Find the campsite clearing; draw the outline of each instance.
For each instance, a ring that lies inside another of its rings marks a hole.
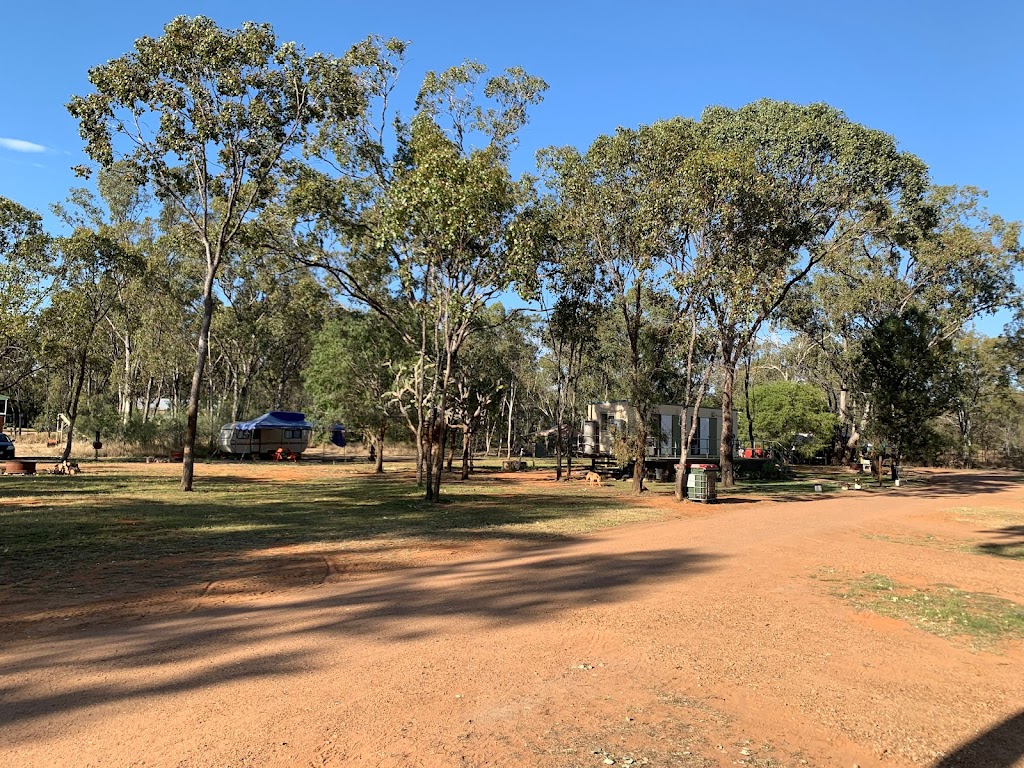
[[[963,765],[1001,765],[1024,741],[1020,693],[1024,686],[1024,652],[1017,613],[1024,602],[1024,564],[1017,556],[1024,519],[1024,485],[1015,473],[930,471],[903,488],[814,494],[793,483],[766,500],[749,488],[712,506],[676,504],[662,487],[636,501],[622,484],[553,483],[548,474],[483,472],[469,483],[448,482],[444,505],[422,503],[405,471],[374,478],[368,466],[228,462],[197,467],[197,492],[177,493],[174,465],[99,463],[78,476],[0,477],[0,765],[293,766],[771,766],[930,765],[968,741]],[[920,622],[946,621],[938,632]]]

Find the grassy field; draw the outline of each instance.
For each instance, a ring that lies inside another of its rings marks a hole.
[[[195,492],[180,493],[174,465],[109,464],[87,465],[78,476],[13,476],[0,479],[0,581],[17,581],[36,572],[110,561],[140,561],[170,555],[249,550],[290,544],[391,538],[458,539],[481,537],[539,540],[562,538],[664,513],[629,503],[625,485],[590,494],[579,482],[515,487],[485,471],[466,482],[445,482],[443,504],[427,505],[407,470],[376,477],[350,465],[278,465],[267,463],[223,463],[198,466]]]
[[[428,505],[413,480],[411,463],[389,463],[385,476],[372,476],[365,464],[240,462],[230,461],[197,464],[196,491],[186,494],[179,492],[177,465],[99,461],[83,463],[84,473],[72,477],[47,475],[0,477],[0,581],[12,584],[86,565],[140,563],[162,557],[214,555],[309,543],[381,540],[463,541],[481,537],[529,542],[560,541],[603,528],[665,516],[673,491],[672,483],[651,483],[642,503],[629,496],[629,482],[606,482],[602,489],[587,488],[582,482],[554,483],[548,462],[538,462],[532,470],[514,479],[497,476],[498,463],[484,463],[470,481],[445,480],[442,504]],[[750,501],[753,496],[784,499],[813,495],[816,482],[828,493],[839,488],[838,479],[822,478],[818,467],[815,472],[776,482],[743,482],[721,495]]]

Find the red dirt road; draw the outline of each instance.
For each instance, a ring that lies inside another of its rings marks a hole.
[[[875,572],[910,585],[947,584],[1024,603],[1024,562],[920,543],[929,535],[943,541],[986,542],[979,523],[959,521],[947,510],[964,506],[1024,511],[1024,487],[1009,473],[948,473],[924,485],[887,493],[853,493],[808,501],[731,503],[709,508],[671,507],[671,519],[595,533],[568,544],[525,548],[498,542],[409,553],[394,570],[352,569],[352,552],[326,546],[293,552],[297,575],[260,594],[214,584],[174,602],[113,611],[109,604],[62,614],[43,602],[12,620],[0,608],[0,767],[64,766],[556,766],[928,766],[987,730],[1006,723],[993,737],[981,739],[957,765],[1024,766],[1024,644],[1013,640],[983,651],[967,640],[940,638],[897,620],[857,611],[834,594],[836,581]]]

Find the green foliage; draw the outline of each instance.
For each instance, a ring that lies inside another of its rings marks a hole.
[[[180,227],[183,238],[205,261],[202,314],[190,393],[182,489],[191,490],[199,404],[210,342],[209,334],[215,305],[214,288],[220,269],[234,254],[234,248],[243,235],[258,239],[252,219],[281,188],[283,167],[292,165],[290,154],[303,149],[318,123],[349,124],[365,107],[365,97],[347,64],[325,55],[308,56],[292,42],[278,46],[271,27],[247,22],[238,30],[221,30],[211,19],[178,17],[166,24],[162,38],[138,38],[134,51],[89,70],[93,93],[73,97],[67,108],[79,123],[86,153],[103,168],[116,167],[139,187],[150,184]]]
[[[387,429],[397,415],[396,390],[404,374],[403,361],[407,359],[407,353],[396,333],[379,317],[367,313],[343,312],[326,324],[316,337],[309,363],[303,372],[303,380],[317,412],[326,418],[375,434]]]
[[[751,390],[750,397],[754,420],[755,438],[781,443],[786,448],[796,447],[803,458],[810,458],[831,444],[832,438],[837,426],[837,421],[821,389],[807,383],[787,381],[777,381],[756,386]]]
[[[660,124],[632,129],[619,128],[614,135],[598,137],[583,155],[573,147],[551,148],[541,153],[540,162],[553,197],[546,257],[559,285],[580,287],[609,303],[624,342],[621,346],[624,394],[638,413],[635,433],[626,438],[631,461],[635,462],[634,493],[641,492],[649,410],[672,370],[670,351],[677,342],[692,283],[664,278],[666,269],[678,276],[684,271],[677,262],[685,236],[680,220],[679,186],[676,171],[677,156],[684,149],[678,135]]]
[[[799,105],[763,99],[736,110],[711,106],[696,124],[677,119],[675,130],[694,136],[694,149],[682,162],[681,173],[685,181],[686,225],[693,256],[693,274],[713,287],[709,305],[721,350],[723,367],[723,485],[731,484],[732,408],[735,368],[765,322],[777,312],[789,295],[818,265],[848,251],[860,238],[886,231],[900,221],[899,211],[914,208],[926,189],[926,167],[914,156],[899,152],[893,137],[854,123],[841,112],[824,104]]]
[[[898,458],[925,449],[934,436],[934,421],[949,406],[953,390],[950,373],[952,346],[950,341],[939,336],[933,320],[927,313],[911,307],[899,315],[891,315],[878,324],[864,342],[857,366],[859,387],[870,396],[872,426],[879,438],[891,445],[891,452]]]
[[[47,292],[49,239],[43,229],[41,216],[8,199],[0,196],[0,391],[6,392],[30,374],[35,364],[36,343],[31,328],[31,320],[44,298]]]

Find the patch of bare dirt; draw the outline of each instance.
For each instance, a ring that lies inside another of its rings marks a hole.
[[[1024,509],[1024,490],[1013,474],[946,472],[898,491],[838,495],[784,503],[765,501],[698,507],[651,498],[668,518],[542,545],[399,542],[285,547],[251,553],[215,579],[187,589],[172,585],[176,569],[205,567],[187,556],[138,565],[109,596],[37,595],[27,600],[9,588],[0,598],[0,764],[15,766],[548,766],[803,766],[1024,765],[1024,648],[1015,640],[984,652],[920,631],[907,623],[856,611],[834,595],[831,582],[877,572],[905,584],[949,583],[1024,603],[1024,562],[929,542],[984,541],[986,528],[953,508]],[[508,476],[509,485],[545,483],[534,476]]]

